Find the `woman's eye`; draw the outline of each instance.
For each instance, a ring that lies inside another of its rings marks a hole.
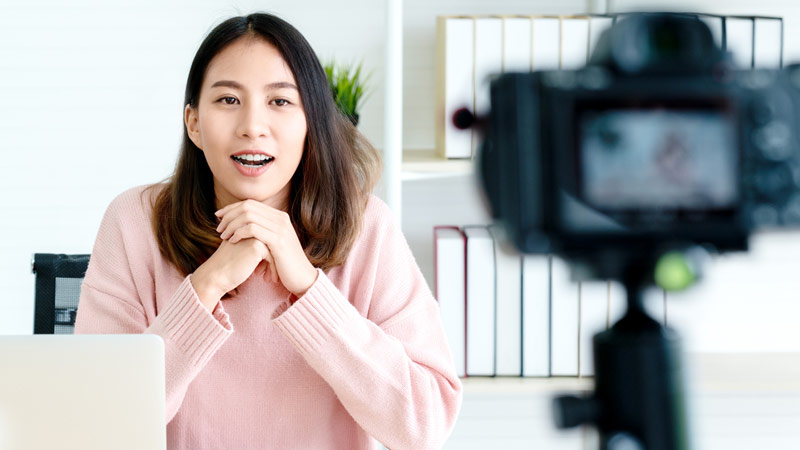
[[[227,105],[232,105],[236,103],[237,99],[234,97],[223,97],[218,100],[218,102],[221,102]]]
[[[289,101],[285,99],[276,99],[272,102],[278,106],[285,106],[289,104]]]

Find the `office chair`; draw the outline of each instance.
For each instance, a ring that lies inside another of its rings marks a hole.
[[[34,326],[34,334],[73,334],[82,280],[87,269],[90,255],[86,254],[74,255],[38,253],[33,255],[32,271],[36,276]]]

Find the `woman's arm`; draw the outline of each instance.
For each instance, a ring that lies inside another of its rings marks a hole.
[[[166,403],[167,422],[171,421],[179,409],[189,384],[233,331],[227,315],[220,304],[211,315],[200,301],[187,276],[164,303],[166,307],[160,312],[156,303],[157,291],[154,281],[154,259],[161,256],[152,254],[152,247],[148,242],[150,235],[149,217],[145,210],[147,202],[142,201],[140,188],[124,192],[112,202],[103,219],[82,287],[75,327],[77,334],[130,334],[149,333],[161,336],[165,343]]]
[[[347,410],[365,431],[392,449],[440,449],[454,426],[462,399],[462,389],[444,333],[437,304],[426,284],[401,233],[390,218],[391,214],[384,206],[378,215],[383,215],[379,229],[367,230],[375,235],[370,244],[352,252],[349,258],[360,258],[363,264],[355,260],[350,275],[358,273],[361,278],[355,282],[358,292],[350,296],[369,296],[369,318],[363,316],[341,292],[322,271],[308,292],[292,305],[284,304],[275,312],[273,321],[312,367],[329,383]]]

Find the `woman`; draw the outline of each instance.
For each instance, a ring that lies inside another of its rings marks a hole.
[[[461,402],[461,391],[435,302],[389,209],[371,193],[379,165],[375,151],[335,108],[323,70],[309,44],[292,25],[266,13],[229,19],[215,28],[202,43],[191,66],[186,89],[184,142],[175,173],[166,183],[127,191],[113,201],[103,219],[82,289],[76,333],[153,333],[164,338],[166,353],[167,433],[170,450],[265,448],[288,449],[374,449],[376,439],[391,449],[440,448],[454,425]]]

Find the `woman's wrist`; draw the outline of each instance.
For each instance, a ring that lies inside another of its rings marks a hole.
[[[309,272],[309,276],[308,278],[310,281],[304,289],[298,291],[292,292],[298,299],[304,295],[313,285],[317,281],[318,275],[318,270],[312,266],[312,268]]]
[[[213,283],[210,278],[207,276],[199,269],[190,275],[190,281],[202,304],[207,308],[209,312],[212,312],[223,295],[219,290],[215,288]]]

